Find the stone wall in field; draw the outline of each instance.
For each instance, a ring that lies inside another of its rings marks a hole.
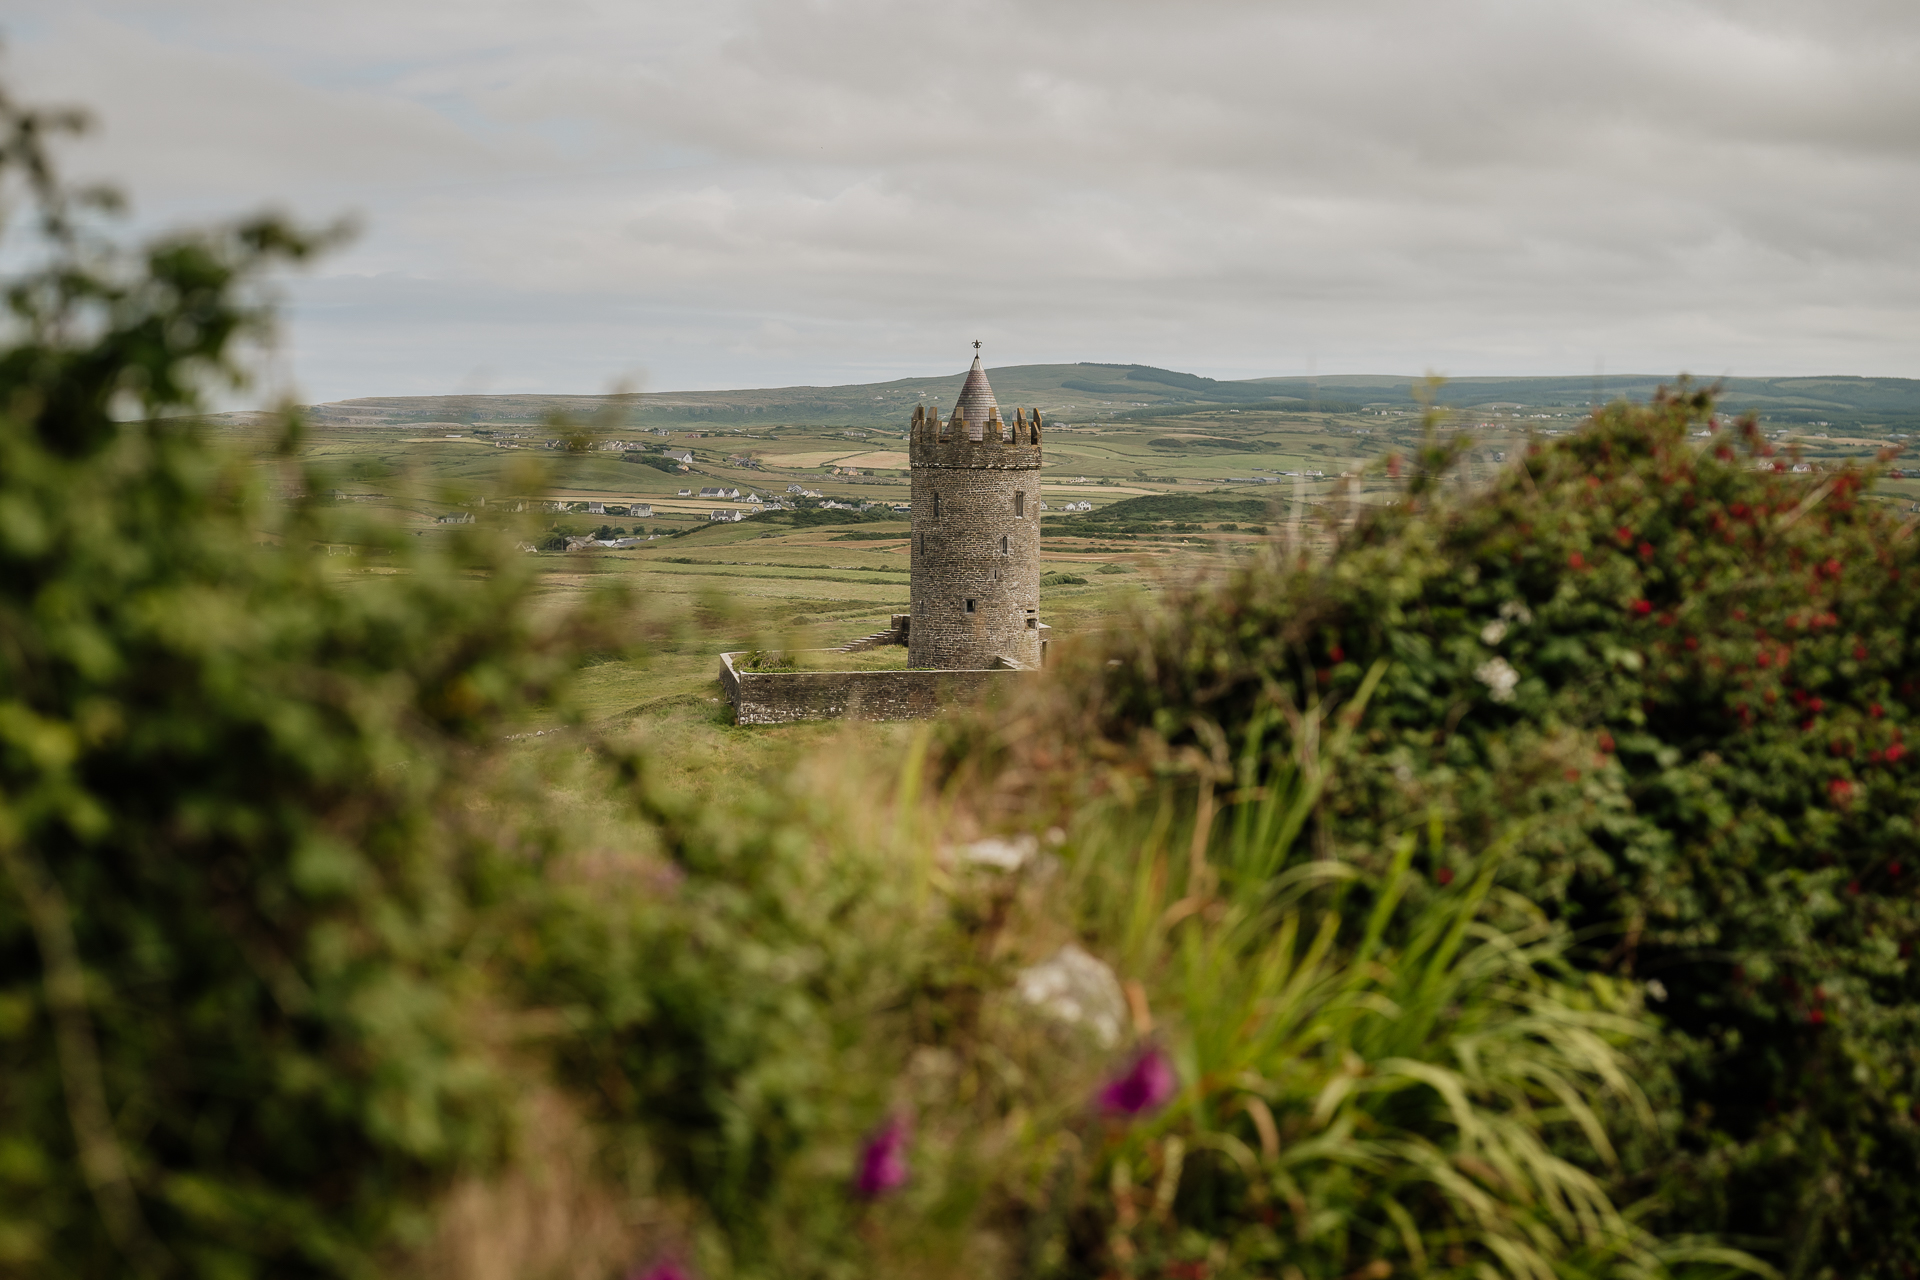
[[[734,661],[738,653],[721,654],[720,680],[739,724],[772,724],[824,719],[901,720],[927,718],[953,702],[978,700],[1015,687],[1017,681],[1036,678],[1034,673],[1014,669],[760,672],[738,670]]]

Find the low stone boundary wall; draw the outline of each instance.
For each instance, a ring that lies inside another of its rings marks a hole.
[[[962,670],[895,670],[864,672],[801,671],[785,672],[739,671],[734,664],[737,653],[721,654],[720,682],[735,710],[736,724],[770,724],[829,719],[884,721],[928,718],[952,702],[974,700],[1017,685],[1018,680],[1034,678],[1038,673],[1016,669]]]

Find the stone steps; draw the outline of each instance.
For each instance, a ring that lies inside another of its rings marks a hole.
[[[898,630],[890,628],[850,642],[837,647],[837,652],[853,653],[884,646],[906,644],[906,636]]]

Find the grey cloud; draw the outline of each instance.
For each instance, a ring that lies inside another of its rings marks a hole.
[[[1914,240],[1920,11],[1870,0],[1814,6],[1720,0],[1623,0],[1587,6],[1501,0],[1367,4],[1017,0],[739,0],[719,5],[344,0],[328,6],[87,0],[74,14],[47,9],[11,59],[43,96],[93,98],[119,140],[98,151],[170,210],[276,196],[318,216],[358,207],[369,221],[364,240],[296,290],[295,363],[317,395],[450,386],[486,367],[505,389],[587,390],[644,364],[660,387],[830,381],[948,365],[964,339],[991,335],[995,359],[1141,359],[1227,375],[1321,371],[1584,372],[1598,364],[1655,371],[1914,373],[1920,326],[1920,255]]]

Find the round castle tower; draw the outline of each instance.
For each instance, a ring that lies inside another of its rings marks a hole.
[[[912,529],[909,664],[915,668],[982,669],[1002,663],[1037,669],[1042,658],[1039,624],[1041,414],[1017,409],[1011,422],[1003,419],[977,353],[953,413],[943,422],[936,408],[915,410],[910,435]]]

